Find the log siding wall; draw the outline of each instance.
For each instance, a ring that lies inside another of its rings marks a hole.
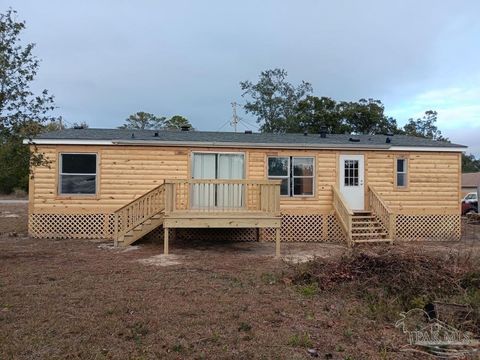
[[[398,214],[411,215],[459,215],[461,190],[460,180],[461,168],[460,154],[455,152],[407,152],[373,151],[295,150],[216,148],[160,147],[152,146],[49,146],[43,145],[36,148],[51,161],[50,167],[36,167],[33,172],[34,177],[30,182],[30,214],[105,214],[106,217],[115,210],[146,192],[167,179],[183,179],[191,177],[191,152],[205,151],[222,152],[245,152],[246,170],[246,179],[265,179],[267,175],[267,156],[315,156],[315,193],[313,197],[281,197],[281,209],[286,213],[296,212],[302,214],[314,213],[333,214],[331,186],[338,184],[339,154],[363,154],[365,158],[365,190],[369,184],[373,186],[392,209]],[[58,157],[61,152],[85,152],[98,154],[98,193],[94,196],[58,196]],[[395,188],[395,162],[397,157],[406,157],[408,161],[408,187],[403,189]]]

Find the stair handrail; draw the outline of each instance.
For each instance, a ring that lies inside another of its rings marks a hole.
[[[352,224],[353,220],[352,219],[354,214],[348,205],[345,199],[339,190],[336,186],[332,186],[333,198],[333,206],[339,218],[341,224],[347,235],[347,242],[349,246],[352,244]]]
[[[369,185],[368,188],[368,200],[369,208],[374,216],[376,216],[388,234],[389,239],[393,240],[395,231],[395,215],[386,202],[382,198],[379,193],[375,190],[373,186]]]
[[[114,236],[115,246],[116,246],[120,237],[123,236],[141,224],[146,220],[157,214],[165,209],[165,189],[164,182],[134,200],[116,210],[114,213],[114,225],[115,223]]]

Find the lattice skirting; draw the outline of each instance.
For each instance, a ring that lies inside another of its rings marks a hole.
[[[114,219],[112,214],[30,214],[29,219],[29,232],[31,236],[42,238],[73,238],[96,239],[113,239],[114,227]]]
[[[461,215],[416,215],[396,214],[396,234],[395,239],[407,241],[414,240],[459,240],[461,237]]]
[[[31,236],[42,238],[74,238],[97,239],[113,239],[114,221],[112,214],[31,214],[29,218],[29,232]],[[282,217],[281,238],[283,242],[346,242],[346,236],[335,214],[283,212]],[[395,240],[409,241],[414,240],[459,240],[461,236],[461,215],[416,215],[396,214],[396,232]],[[178,229],[172,230],[172,238],[189,240],[196,239],[221,239],[239,241],[275,241],[275,229],[244,229],[230,228],[228,229]],[[148,235],[163,239],[163,229],[159,228]]]
[[[170,232],[170,238],[173,240],[210,240],[224,240],[244,242],[251,242],[258,241],[258,233],[259,229],[251,228],[173,228],[169,230]],[[163,227],[159,227],[145,236],[146,239],[151,240],[163,240],[164,233],[163,232]]]
[[[281,240],[284,242],[346,242],[346,235],[334,213],[327,214],[323,213],[303,213],[287,212],[282,214]],[[260,229],[260,241],[275,241],[275,229],[268,228],[266,229]]]

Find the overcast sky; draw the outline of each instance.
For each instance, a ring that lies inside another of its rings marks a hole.
[[[2,0],[2,12],[11,5],[28,24],[23,40],[37,43],[35,54],[43,60],[35,87],[46,88],[55,95],[59,113],[70,123],[85,121],[92,127],[117,127],[131,113],[145,111],[165,116],[185,115],[198,130],[232,130],[227,123],[231,116],[231,101],[243,102],[238,82],[249,79],[255,81],[261,71],[277,67],[287,69],[292,84],[304,80],[311,82],[316,95],[332,97],[337,100],[355,100],[372,97],[385,103],[387,114],[396,118],[402,125],[409,117],[418,117],[426,110],[433,109],[439,112],[439,127],[452,141],[468,145],[476,155],[480,155],[480,1],[443,0],[387,1],[278,1],[119,1],[46,1]],[[251,116],[240,114],[247,123],[255,123]]]

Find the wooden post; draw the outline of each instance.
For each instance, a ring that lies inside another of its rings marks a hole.
[[[275,256],[278,260],[280,257],[281,252],[280,251],[281,230],[279,227],[275,229],[276,239],[276,243]]]
[[[389,216],[389,236],[391,240],[392,244],[393,243],[396,233],[396,214],[394,213],[390,213]]]
[[[118,229],[119,223],[119,217],[117,212],[115,212],[114,222],[115,220],[114,226],[115,224],[114,233],[114,246],[116,247],[118,246],[118,242],[119,228]]]
[[[165,227],[164,228],[164,255],[168,255],[169,251],[169,228]]]

